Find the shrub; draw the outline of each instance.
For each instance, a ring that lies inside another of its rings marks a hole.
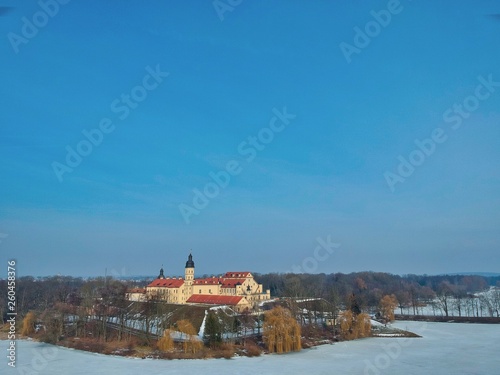
[[[56,344],[58,340],[57,334],[49,332],[44,332],[44,333],[40,335],[40,341],[45,343],[52,344]]]
[[[103,353],[105,352],[106,346],[101,342],[97,341],[97,339],[89,338],[85,339],[83,339],[75,341],[73,341],[72,347],[76,349],[98,353]]]
[[[158,349],[164,352],[171,351],[174,347],[174,342],[170,334],[170,330],[166,329],[164,333],[164,336],[159,340],[158,341],[157,345]]]
[[[259,346],[252,342],[247,342],[244,347],[246,351],[246,355],[249,357],[261,356],[261,350]]]
[[[235,350],[234,345],[227,343],[221,343],[218,347],[218,349],[213,349],[213,357],[216,358],[222,358],[229,359],[233,357]]]
[[[358,338],[366,337],[370,335],[371,331],[371,327],[370,318],[367,314],[354,314],[349,310],[342,312],[339,319],[340,321],[340,331],[341,335],[344,340],[352,340]]]
[[[197,352],[203,347],[203,343],[198,340],[197,332],[189,320],[184,319],[177,322],[176,324],[178,331],[186,335],[188,339],[184,341],[183,345],[183,349],[185,353],[189,352],[193,354]]]
[[[23,323],[21,331],[21,335],[28,336],[34,333],[35,331],[35,325],[36,317],[35,315],[32,311],[28,312],[28,313],[23,320]]]

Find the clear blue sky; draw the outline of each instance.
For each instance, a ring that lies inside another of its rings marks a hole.
[[[401,1],[399,5],[385,1],[248,1],[217,11],[211,1],[70,1],[46,17],[37,2],[2,0],[0,16],[0,58],[2,110],[0,114],[0,262],[16,257],[20,275],[100,275],[105,274],[156,274],[163,263],[166,274],[180,274],[191,248],[198,274],[242,270],[261,272],[284,272],[298,266],[314,272],[386,271],[396,273],[435,273],[473,271],[500,272],[500,169],[500,3],[493,1]],[[178,205],[193,206],[194,188],[203,191],[213,181],[209,174],[223,171],[232,160],[240,171],[197,213],[184,220]],[[74,150],[86,139],[82,132],[96,129],[106,118],[111,122],[99,143],[75,167],[57,175],[53,166],[66,164],[67,146]],[[441,128],[441,136],[427,156],[418,149],[414,141],[428,139]],[[406,177],[398,174],[399,157],[409,160],[411,154],[418,165]],[[268,130],[276,111],[285,110],[291,115],[288,124],[273,122],[281,131]],[[340,244],[334,251],[317,250],[317,237]],[[252,146],[247,137],[274,136],[271,142]],[[124,96],[132,93],[142,100],[125,105]],[[354,28],[373,34],[367,43]],[[151,70],[169,72],[156,77],[147,77]],[[386,26],[379,26],[372,11],[381,12],[379,18]],[[358,49],[346,54],[346,44]]]

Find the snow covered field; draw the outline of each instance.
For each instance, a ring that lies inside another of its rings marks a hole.
[[[449,316],[484,317],[499,317],[498,313],[500,308],[500,289],[495,287],[490,287],[488,290],[473,294],[471,299],[471,295],[459,299],[452,297],[447,297],[448,313]],[[445,316],[444,306],[442,302],[440,302],[439,298],[435,298],[432,302],[426,302],[427,306],[417,306],[415,312],[411,306],[402,308],[402,311],[399,307],[394,311],[398,314],[412,315],[416,313],[418,315]]]
[[[500,374],[500,357],[498,353],[500,338],[500,325],[414,322],[396,322],[395,327],[412,331],[423,336],[423,338],[372,338],[331,345],[326,345],[296,353],[281,355],[269,355],[253,358],[243,358],[208,360],[147,360],[116,357],[83,352],[27,341],[17,341],[17,369],[7,367],[7,358],[3,354],[0,366],[2,374],[44,374],[57,375],[80,374],[146,374],[150,375],[163,374],[288,374],[439,374]],[[3,353],[7,352],[7,341],[0,341],[0,347]]]

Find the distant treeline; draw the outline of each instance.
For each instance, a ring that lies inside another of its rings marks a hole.
[[[400,306],[414,306],[440,298],[444,299],[446,309],[446,298],[462,298],[487,289],[491,286],[500,286],[500,276],[489,277],[470,275],[447,275],[439,276],[417,275],[406,275],[402,276],[378,272],[359,272],[347,274],[340,273],[328,274],[254,274],[256,280],[270,290],[273,297],[320,297],[342,308],[351,306],[353,299],[362,311],[372,311],[377,308],[383,296],[393,294],[397,299]],[[58,303],[64,303],[72,305],[80,305],[82,300],[88,300],[91,307],[96,298],[102,301],[110,295],[124,295],[128,288],[145,286],[147,281],[130,280],[119,282],[111,277],[103,278],[86,279],[67,276],[56,276],[39,278],[29,277],[19,277],[16,282],[17,311],[22,317],[29,311],[43,311],[51,308]],[[0,316],[6,317],[7,309],[7,280],[0,280]]]
[[[270,290],[273,297],[320,297],[337,304],[341,308],[350,306],[354,297],[361,310],[368,311],[374,311],[378,308],[381,298],[385,295],[394,295],[400,307],[411,307],[415,309],[423,304],[436,300],[443,301],[440,305],[445,315],[448,315],[448,302],[452,299],[461,299],[486,290],[493,286],[500,286],[500,276],[487,277],[474,275],[441,275],[437,276],[421,275],[406,275],[402,276],[379,272],[358,272],[347,274],[340,273],[328,274],[280,274],[276,273],[264,274],[255,274],[256,280]]]

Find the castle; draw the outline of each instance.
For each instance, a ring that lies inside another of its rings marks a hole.
[[[189,254],[185,267],[185,278],[165,277],[163,268],[161,268],[159,276],[146,287],[145,293],[145,297],[155,297],[163,300],[169,303],[180,304],[196,304],[219,305],[227,305],[240,312],[249,309],[256,308],[260,302],[270,299],[270,291],[268,288],[264,293],[262,284],[258,284],[250,272],[228,272],[218,277],[212,277],[195,279],[195,267],[192,254]]]

